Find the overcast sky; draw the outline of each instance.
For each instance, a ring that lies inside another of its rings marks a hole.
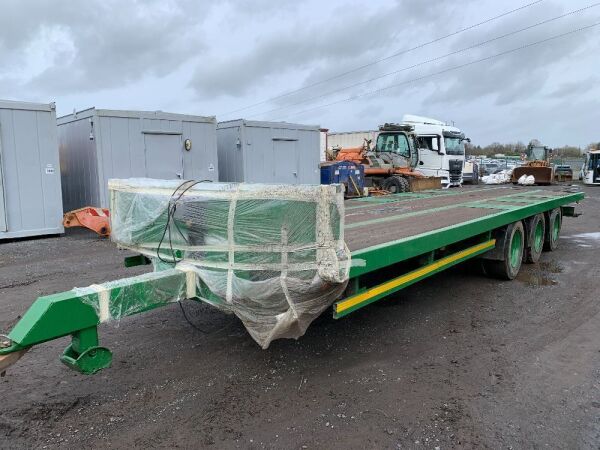
[[[455,123],[477,144],[537,139],[550,146],[581,145],[600,140],[600,25],[535,45],[528,45],[600,22],[600,5],[508,36],[502,36],[593,4],[593,0],[546,0],[428,45],[424,44],[535,1],[425,1],[417,0],[345,1],[243,0],[215,1],[33,0],[1,0],[0,21],[0,99],[56,102],[59,115],[93,106],[100,108],[154,110],[217,116],[218,120],[245,118],[317,124],[335,131],[372,129],[382,122],[399,121],[405,113],[424,115]],[[275,96],[316,83],[313,87],[268,101]],[[367,66],[342,77],[319,83],[360,66]],[[397,53],[401,54],[376,64],[370,63]],[[396,73],[370,82],[365,81],[392,72]],[[261,102],[252,108],[230,112]],[[522,50],[496,55],[524,46]]]

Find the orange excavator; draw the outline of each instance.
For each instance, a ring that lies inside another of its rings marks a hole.
[[[418,160],[418,156],[412,126],[387,123],[379,127],[379,132],[375,145],[371,149],[371,141],[366,139],[362,147],[346,148],[339,149],[335,155],[335,161],[350,161],[364,166],[365,181],[368,187],[379,189],[392,193],[421,191],[421,190],[441,188],[441,179],[437,177],[427,177],[415,169]]]

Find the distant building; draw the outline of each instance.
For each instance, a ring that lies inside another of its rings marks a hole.
[[[355,147],[361,147],[364,143],[365,139],[371,140],[373,146],[379,131],[375,130],[368,130],[366,131],[336,132],[331,132],[327,134],[327,150],[336,147],[348,148]]]

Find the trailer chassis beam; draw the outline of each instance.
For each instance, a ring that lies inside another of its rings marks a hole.
[[[13,364],[32,346],[65,336],[71,336],[71,342],[61,357],[61,361],[71,368],[85,374],[92,374],[111,365],[112,355],[110,350],[99,345],[97,326],[101,323],[150,310],[184,298],[192,298],[196,296],[196,277],[190,277],[188,273],[175,268],[110,282],[104,285],[97,285],[47,296],[39,297],[27,311],[0,345],[0,373]],[[187,282],[194,282],[193,287]]]

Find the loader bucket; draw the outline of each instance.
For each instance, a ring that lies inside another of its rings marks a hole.
[[[553,171],[552,167],[537,166],[533,167],[527,166],[522,166],[520,167],[516,167],[513,171],[511,179],[511,183],[516,183],[521,176],[526,175],[528,176],[531,175],[535,178],[535,184],[540,185],[547,185],[552,184],[553,180]]]
[[[436,189],[441,189],[441,177],[424,177],[420,178],[416,177],[412,177],[409,179],[410,187],[410,191],[413,192]]]

